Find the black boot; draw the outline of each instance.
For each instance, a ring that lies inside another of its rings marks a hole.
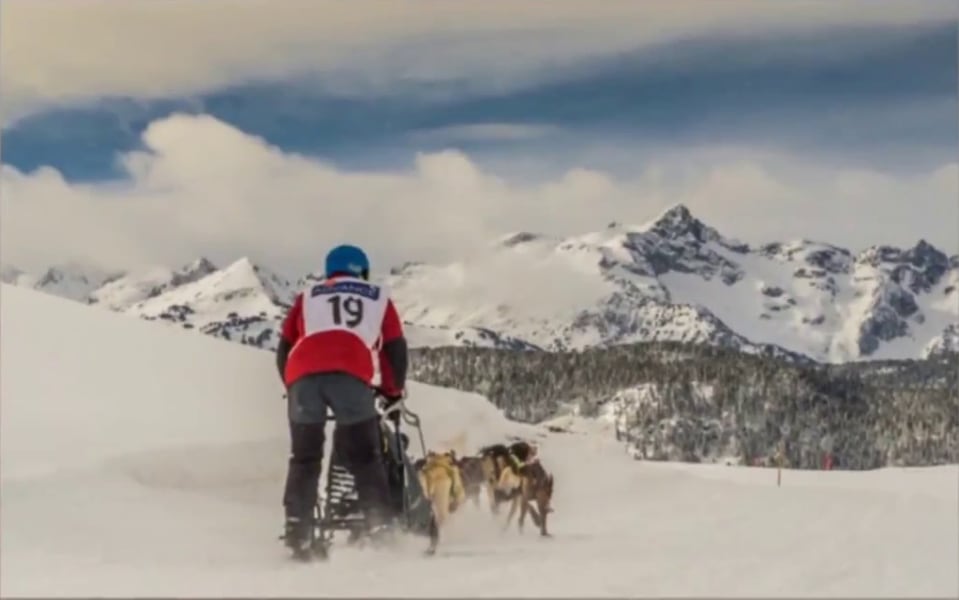
[[[283,538],[287,547],[291,548],[296,555],[305,555],[310,551],[313,535],[313,513],[317,500],[318,488],[322,465],[324,433],[322,424],[291,424],[291,451],[283,499],[286,520]]]
[[[289,516],[285,522],[284,534],[282,537],[285,546],[292,550],[294,557],[303,560],[309,559],[312,550],[313,534],[313,525],[312,520],[293,516]]]

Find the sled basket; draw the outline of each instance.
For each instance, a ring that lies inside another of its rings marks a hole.
[[[422,455],[426,455],[426,445],[419,416],[408,408],[403,399],[385,409],[383,397],[377,396],[377,411],[380,416],[380,426],[383,443],[383,454],[391,495],[391,505],[400,531],[429,537],[433,549],[438,534],[431,504],[425,496],[415,469],[407,453],[409,437],[401,431],[401,424],[416,430]],[[314,554],[322,558],[327,556],[336,532],[348,532],[347,543],[353,543],[361,537],[364,527],[364,517],[360,509],[353,475],[345,465],[333,443],[325,483],[314,511],[314,522],[312,542]],[[335,424],[335,416],[328,410],[327,419]]]

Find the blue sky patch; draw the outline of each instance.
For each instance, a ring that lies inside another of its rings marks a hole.
[[[3,131],[3,162],[26,172],[47,164],[72,181],[110,180],[124,175],[116,161],[118,154],[142,148],[140,136],[149,122],[176,112],[208,113],[283,149],[321,158],[339,167],[352,170],[409,168],[417,153],[457,147],[487,167],[519,170],[517,160],[530,172],[556,173],[577,165],[631,174],[643,159],[665,149],[717,145],[769,148],[848,164],[896,170],[927,168],[955,159],[959,144],[957,33],[954,25],[887,28],[839,28],[802,34],[696,39],[586,60],[545,71],[507,89],[478,81],[407,82],[363,96],[333,88],[314,75],[299,75],[280,82],[248,82],[194,97],[156,100],[105,98],[89,106],[50,110],[24,118]]]

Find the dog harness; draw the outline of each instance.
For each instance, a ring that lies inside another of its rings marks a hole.
[[[450,489],[451,497],[455,499],[458,492],[457,479],[457,469],[456,465],[451,463],[448,464],[440,461],[430,462],[428,461],[424,466],[424,468],[434,468],[438,467],[444,470],[450,481]]]

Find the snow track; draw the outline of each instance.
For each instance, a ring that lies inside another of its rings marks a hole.
[[[0,592],[6,596],[313,596],[621,596],[682,595],[959,596],[958,467],[850,473],[786,472],[777,489],[774,470],[712,466],[632,462],[599,421],[556,421],[571,432],[557,433],[509,422],[481,396],[417,384],[411,386],[410,406],[422,416],[429,446],[470,451],[513,434],[538,438],[544,462],[557,478],[550,539],[541,539],[529,523],[524,534],[500,531],[486,508],[469,505],[455,515],[434,558],[420,556],[426,540],[410,539],[401,550],[373,552],[334,547],[330,565],[290,563],[278,540],[287,445],[283,403],[271,356],[258,350],[150,323],[4,284],[0,312],[2,505],[0,509]]]

